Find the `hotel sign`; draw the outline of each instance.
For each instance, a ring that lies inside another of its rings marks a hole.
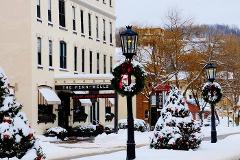
[[[78,95],[73,95],[72,98],[75,99],[89,99],[104,98],[116,98],[116,95],[114,94],[76,94]]]
[[[97,84],[95,85],[57,85],[55,86],[55,90],[71,91],[86,91],[86,90],[90,91],[105,90],[113,90],[112,86],[110,85],[112,84]]]

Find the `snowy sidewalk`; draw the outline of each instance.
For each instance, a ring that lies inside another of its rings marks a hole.
[[[64,160],[77,159],[86,157],[97,156],[102,155],[115,153],[120,151],[124,151],[126,150],[126,146],[115,146],[117,147],[112,147],[111,150],[104,150],[100,151],[98,150],[94,152],[90,153],[80,154],[82,155],[69,156],[58,158],[48,159],[51,160]],[[236,132],[238,133],[233,133],[221,135],[218,135],[218,141],[222,140],[227,137],[231,135],[233,135],[240,134],[240,132]],[[149,145],[149,143],[145,144],[142,144],[136,145],[136,149],[144,147],[148,147]],[[211,137],[204,137],[203,141],[210,141]],[[81,149],[80,147],[79,149]]]
[[[98,155],[100,156],[104,154],[114,154],[120,152],[125,155],[126,149],[127,134],[127,130],[119,130],[119,134],[108,134],[110,135],[103,134],[96,137],[93,143],[89,142],[82,141],[77,143],[51,143],[58,140],[56,139],[42,136],[38,136],[41,140],[41,146],[43,146],[44,152],[49,160],[68,160],[72,158],[79,158],[84,159],[90,156],[94,155]],[[221,144],[221,139],[225,140],[227,136],[235,134],[240,134],[240,126],[230,127],[227,126],[227,119],[221,119],[221,124],[217,125],[218,142],[215,144]],[[150,140],[153,135],[153,132],[135,132],[136,151],[142,148],[149,148]],[[211,126],[204,127],[206,126],[202,127],[202,132],[205,137],[203,142],[199,148],[206,148],[204,144],[208,144],[211,146],[215,146],[210,143]],[[225,149],[228,150],[232,148],[230,147]],[[238,143],[240,144],[240,138]],[[152,152],[154,151],[149,151]],[[216,159],[211,159],[214,160]]]
[[[208,141],[203,141],[199,148],[196,150],[192,150],[186,151],[178,150],[158,149],[160,150],[155,149],[151,149],[147,146],[139,148],[136,149],[136,159],[134,160],[155,160],[159,159],[164,160],[238,160],[240,159],[239,144],[240,140],[240,136],[239,134],[237,135],[232,135],[222,140],[220,140],[216,143],[211,143]],[[115,153],[88,157],[76,159],[74,160],[122,160],[126,159],[126,151],[121,151],[119,152],[115,152]]]

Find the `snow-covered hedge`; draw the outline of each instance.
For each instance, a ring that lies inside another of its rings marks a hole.
[[[115,131],[113,126],[107,125],[109,126],[105,126],[104,132],[108,135],[109,134],[114,133],[114,131]]]
[[[71,129],[70,130],[69,136],[70,134],[70,136],[83,137],[87,137],[96,136],[103,133],[104,131],[104,126],[103,126],[100,124],[95,125],[89,124],[91,125],[82,126],[78,126]]]
[[[134,119],[134,129],[135,131],[139,131],[144,132],[149,130],[149,126],[148,125],[144,120],[140,119]],[[119,119],[118,125],[119,129],[127,129],[127,119],[121,119],[120,121]]]
[[[61,127],[52,127],[48,129],[47,130],[45,134],[45,136],[55,137],[55,136],[60,139],[63,140],[67,137],[68,133],[69,132],[65,129]]]

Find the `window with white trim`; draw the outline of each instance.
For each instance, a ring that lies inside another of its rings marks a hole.
[[[85,49],[82,49],[82,72],[85,72]]]
[[[37,18],[41,18],[41,13],[40,0],[36,0],[37,2]]]
[[[91,50],[89,53],[89,59],[90,63],[89,61],[90,67],[89,65],[90,69],[90,73],[92,73],[92,64],[93,66],[92,62],[93,58],[92,60],[93,56],[92,58],[93,55]]]
[[[110,27],[110,44],[114,43],[113,42],[113,36],[112,31],[113,33],[112,28],[112,22],[109,23]]]
[[[37,53],[38,61],[38,65],[42,65],[42,61],[41,52],[41,46],[42,48],[41,44],[42,46],[41,42],[41,38],[39,37],[37,37]]]
[[[101,73],[100,72],[100,56],[98,52],[97,54],[97,74]]]
[[[104,18],[103,20],[103,40],[105,43],[106,39],[106,22]]]
[[[81,22],[81,33],[84,34],[84,14],[83,10],[80,10],[80,14]]]
[[[73,18],[73,30],[76,31],[76,19],[75,8],[76,7],[72,6],[72,12],[73,16],[72,14]]]
[[[52,4],[51,0],[48,0],[48,21],[51,22],[52,22],[52,13],[51,12]]]
[[[96,18],[96,38],[99,39],[99,19],[97,15]]]
[[[74,50],[74,71],[77,71],[77,47],[75,45]]]
[[[60,41],[60,68],[62,69],[66,69],[67,67],[67,46],[65,42],[64,41]]]
[[[92,14],[88,13],[88,25],[89,33],[89,37],[92,37],[92,32],[91,19],[91,15]]]
[[[104,55],[104,74],[106,74],[106,55]]]
[[[59,25],[63,27],[66,27],[65,20],[65,1],[63,0],[59,0]]]
[[[53,62],[52,47],[52,40],[49,40],[49,66],[52,67],[53,66],[52,62]]]

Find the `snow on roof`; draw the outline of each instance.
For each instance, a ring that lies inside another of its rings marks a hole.
[[[191,98],[192,99],[187,99],[187,102],[191,104],[196,105],[196,103],[195,99]]]
[[[187,72],[181,71],[177,73],[178,80],[186,80],[188,78],[189,74]],[[170,76],[169,74],[169,77],[173,77],[169,80],[172,81],[176,80],[176,79],[175,75],[171,74]]]
[[[55,79],[105,79],[110,80],[114,77],[113,76],[112,74],[72,74],[68,73],[70,74],[61,74],[55,75]]]
[[[222,71],[217,73],[217,77],[220,79],[229,80],[229,79],[233,79],[233,73],[232,72]]]

